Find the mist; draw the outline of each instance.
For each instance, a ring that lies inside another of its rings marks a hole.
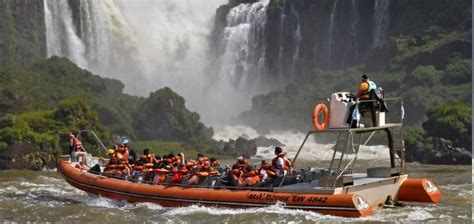
[[[186,106],[200,114],[203,121],[212,125],[228,124],[234,122],[240,112],[250,109],[252,96],[264,92],[249,76],[255,76],[255,70],[244,71],[244,75],[234,72],[236,66],[246,67],[238,64],[255,58],[241,58],[242,50],[246,56],[260,49],[249,49],[248,38],[256,24],[253,18],[235,21],[235,19],[264,9],[262,3],[254,6],[249,5],[233,14],[234,18],[227,19],[234,21],[226,32],[222,46],[223,56],[217,58],[211,54],[210,36],[213,28],[216,9],[227,2],[226,0],[208,0],[204,1],[188,0],[141,0],[137,1],[123,0],[108,0],[102,1],[80,0],[77,4],[78,9],[74,10],[65,1],[45,0],[45,8],[48,48],[48,56],[56,55],[67,57],[80,66],[102,76],[119,79],[125,84],[124,92],[135,95],[146,96],[151,92],[163,87],[168,86],[186,99]]]

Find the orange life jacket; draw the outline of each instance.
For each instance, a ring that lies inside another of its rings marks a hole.
[[[245,159],[243,163],[242,163],[239,161],[234,164],[234,166],[237,166],[241,169],[243,169],[247,167],[248,165],[248,161],[246,160]]]
[[[148,163],[153,163],[154,161],[154,155],[152,154],[148,154],[150,155],[143,156],[145,161]]]
[[[293,166],[291,162],[285,157],[287,153],[283,152],[278,155],[272,160],[272,165],[275,169],[279,169],[284,170],[288,172],[291,172],[292,166]],[[283,161],[282,167],[279,167],[278,163],[278,159],[281,158],[282,158],[284,162]]]

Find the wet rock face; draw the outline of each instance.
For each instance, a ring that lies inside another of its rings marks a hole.
[[[262,147],[279,146],[286,146],[278,140],[273,138],[267,138],[263,136],[260,136],[254,139],[256,143],[257,147]]]
[[[0,152],[0,170],[9,169],[23,169],[40,170],[46,167],[49,168],[54,168],[55,166],[56,160],[54,156],[51,144],[48,142],[44,142],[42,146],[40,151],[36,145],[25,143],[21,143],[10,145],[1,151]]]
[[[11,63],[29,64],[36,59],[46,56],[46,41],[44,19],[44,12],[43,1],[33,0],[2,0],[0,3],[0,21],[5,22],[0,25],[0,37],[3,43],[0,43],[0,55],[16,58],[19,61]],[[13,50],[9,49],[9,48],[14,46]]]
[[[418,162],[430,164],[437,164],[460,165],[467,165],[472,163],[472,153],[466,149],[458,147],[454,147],[452,141],[442,138],[434,138],[430,141],[426,142],[418,141],[415,146],[408,147],[406,151],[406,160],[409,162]]]
[[[224,151],[224,153],[228,155],[237,156],[241,155],[245,157],[245,158],[249,158],[256,155],[257,151],[257,147],[283,146],[286,146],[276,139],[272,138],[267,138],[263,136],[258,137],[250,140],[247,136],[242,136],[234,140],[235,139],[231,139],[227,142],[221,141],[218,143],[220,148]]]
[[[228,142],[224,143],[224,145],[223,150],[225,154],[236,156],[241,155],[245,157],[246,158],[250,158],[250,157],[255,155],[257,151],[257,145],[255,140],[253,139],[250,140],[242,137],[240,137],[235,140],[231,139]]]

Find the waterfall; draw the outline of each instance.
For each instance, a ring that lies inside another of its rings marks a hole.
[[[227,26],[224,31],[223,38],[222,53],[220,63],[220,68],[218,72],[218,79],[230,79],[229,81],[235,85],[238,89],[255,91],[258,87],[262,77],[265,61],[264,57],[265,51],[264,31],[266,22],[266,9],[270,1],[268,0],[264,0],[251,4],[241,4],[231,9],[226,18],[227,22]]]
[[[239,115],[234,111],[244,111],[250,109],[251,105],[251,98],[255,95],[263,92],[263,79],[265,64],[265,52],[266,44],[264,40],[264,35],[266,20],[266,10],[270,0],[262,0],[251,4],[241,4],[231,9],[226,18],[226,27],[221,35],[218,48],[220,53],[214,63],[215,67],[215,71],[212,91],[215,91],[212,97],[220,97],[219,102],[223,102],[223,106],[233,110],[233,115]],[[232,99],[231,101],[224,99]],[[225,93],[228,95],[221,94]]]
[[[229,28],[227,32],[228,43],[224,61],[229,63],[216,75],[207,70],[211,61],[209,54],[209,37],[211,33],[216,9],[228,0],[208,0],[204,1],[188,0],[143,0],[139,1],[125,0],[80,0],[71,5],[65,0],[45,0],[45,24],[47,31],[47,48],[48,56],[56,55],[68,58],[81,67],[103,76],[119,79],[125,84],[125,92],[141,95],[145,95],[167,85],[185,98],[187,107],[200,113],[206,122],[229,119],[242,111],[250,108],[250,99],[254,95],[243,90],[247,84],[256,80],[246,81],[247,77],[238,80],[236,73],[226,73],[232,64],[250,68],[247,73],[257,74],[264,66],[263,53],[255,48],[258,43],[262,43],[263,29],[266,19],[264,11],[269,0],[233,10],[234,15],[228,15]],[[233,53],[240,53],[242,58],[232,58]],[[254,61],[255,66],[247,66]],[[265,49],[259,45],[258,49]]]
[[[292,82],[295,82],[296,76],[296,67],[295,67],[299,57],[300,49],[300,44],[302,40],[301,28],[300,19],[298,14],[295,10],[293,4],[291,9],[292,13],[296,18],[297,22],[297,27],[294,34],[295,39],[294,43],[295,47],[295,50],[292,59],[291,69],[292,75]]]
[[[377,0],[376,2],[375,0],[374,11],[374,17],[375,23],[372,33],[373,31],[373,45],[372,43],[373,48],[375,48],[381,45],[386,39],[389,26],[389,22],[390,14],[389,10],[390,0]]]
[[[85,53],[85,48],[84,44],[76,32],[72,17],[72,13],[67,1],[61,0],[44,0],[44,5],[47,47],[47,53],[48,57],[55,55],[69,58],[83,68],[88,66],[84,53]]]
[[[352,9],[351,16],[352,20],[351,29],[351,33],[353,45],[355,56],[357,58],[359,57],[358,40],[359,20],[359,11],[357,3],[359,1],[353,0],[351,2]]]
[[[336,11],[339,0],[335,0],[331,11],[329,23],[328,36],[328,47],[327,45],[328,53],[327,60],[331,60],[332,53],[333,49],[333,36],[335,23],[334,20],[336,15]]]
[[[90,66],[100,73],[106,72],[106,68],[110,63],[110,57],[109,34],[108,35],[110,21],[107,20],[110,18],[101,14],[106,10],[104,4],[98,4],[99,1],[94,1],[84,0],[80,2],[80,22],[81,38],[84,42],[86,47],[86,58],[91,62]]]
[[[47,47],[47,53],[48,57],[55,55],[68,58],[79,66],[100,74],[107,75],[113,73],[112,77],[121,79],[125,76],[117,75],[119,70],[124,70],[124,65],[122,64],[121,55],[128,55],[126,61],[132,61],[134,56],[133,46],[135,42],[133,36],[112,0],[103,0],[99,1],[91,0],[79,0],[78,5],[79,21],[74,21],[72,9],[68,2],[63,0],[44,0],[44,4]]]

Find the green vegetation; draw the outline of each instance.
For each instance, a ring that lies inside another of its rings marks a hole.
[[[78,67],[66,59],[57,57],[53,57],[48,60],[41,60],[28,67],[17,67],[9,69],[3,69],[0,66],[0,81],[5,84],[0,87],[0,115],[8,113],[19,113],[34,110],[46,110],[55,108],[60,100],[74,98],[82,98],[87,99],[92,108],[99,112],[99,116],[106,126],[110,127],[111,132],[123,135],[134,136],[132,125],[130,111],[134,110],[142,99],[138,97],[126,95],[122,93],[124,86],[121,82],[112,79],[102,78]]]
[[[47,142],[59,153],[67,148],[66,135],[67,131],[93,130],[107,144],[114,144],[108,139],[112,136],[126,136],[132,140],[142,140],[167,141],[165,145],[151,145],[167,151],[178,151],[185,148],[189,154],[194,149],[198,149],[202,152],[216,152],[216,142],[212,140],[213,130],[199,121],[199,115],[186,109],[184,98],[178,95],[169,88],[164,88],[153,93],[147,98],[132,96],[122,93],[124,86],[120,81],[100,77],[80,68],[65,58],[53,57],[47,60],[40,60],[28,67],[0,67],[0,80],[3,84],[0,89],[0,148],[4,149],[13,144],[26,143],[34,145],[40,151],[42,143]],[[82,133],[81,137],[88,151],[103,153],[92,135]],[[142,151],[141,145],[137,150]]]
[[[422,125],[424,130],[418,128],[410,131],[405,140],[407,150],[408,160],[444,164],[471,164],[472,155],[470,151],[472,143],[471,133],[472,135],[472,117],[471,104],[461,103],[445,104],[436,106],[428,110],[427,114],[428,118]]]
[[[76,131],[90,129],[95,130],[99,137],[106,139],[108,138],[108,132],[99,121],[97,113],[93,111],[85,101],[81,99],[72,99],[59,102],[56,110],[32,111],[14,115],[10,114],[3,116],[0,120],[0,142],[4,149],[9,145],[24,143],[38,146],[36,150],[41,150],[44,143],[52,144],[52,148],[56,150],[56,153],[62,153],[59,150],[59,137],[61,132],[66,133],[70,131]],[[93,139],[84,138],[83,141],[86,148],[91,147],[96,148],[97,145]]]
[[[392,59],[396,63],[403,63],[420,54],[430,52],[437,48],[456,41],[462,40],[471,33],[469,32],[455,31],[444,34],[440,34],[436,36],[424,36],[418,43],[415,38],[410,36],[402,36],[393,38],[392,41],[395,46],[396,52],[396,56]],[[430,31],[433,27],[428,28]]]
[[[445,104],[437,106],[427,111],[428,120],[423,123],[423,127],[428,135],[435,137],[445,138],[453,142],[454,145],[458,147],[468,148],[471,144],[472,122],[471,112],[472,113],[470,104],[460,103],[454,104]]]
[[[18,36],[17,32],[14,26],[13,19],[11,14],[4,5],[6,3],[2,2],[0,4],[0,50],[1,48],[0,55],[0,64],[9,65],[15,65],[21,59],[19,54],[16,53],[17,44]]]
[[[45,37],[44,18],[42,17],[43,11],[42,7],[43,1],[28,2],[29,7],[18,6],[25,3],[16,2],[17,6],[9,9],[7,7],[8,4],[13,4],[3,0],[0,4],[0,65],[9,66],[14,67],[14,66],[30,64],[33,61],[44,57],[44,42]],[[29,16],[21,16],[19,11],[23,13]],[[27,36],[24,32],[28,32]]]
[[[305,131],[312,128],[310,119],[314,105],[327,99],[331,93],[339,91],[349,91],[353,93],[357,92],[361,74],[365,73],[381,87],[385,90],[386,98],[402,97],[406,114],[404,123],[411,128],[421,128],[422,122],[426,120],[427,111],[436,105],[448,103],[465,103],[470,104],[472,92],[471,85],[472,80],[471,59],[463,53],[459,46],[471,46],[470,39],[466,39],[466,35],[471,32],[471,28],[463,24],[452,27],[449,32],[438,26],[430,26],[421,32],[410,35],[406,34],[391,38],[378,52],[389,52],[389,58],[380,65],[369,67],[363,64],[351,68],[335,70],[324,70],[316,68],[302,80],[267,94],[254,97],[252,101],[252,109],[240,115],[246,122],[263,131],[276,128],[293,128]],[[399,106],[392,106],[388,115],[396,113],[400,115]]]

